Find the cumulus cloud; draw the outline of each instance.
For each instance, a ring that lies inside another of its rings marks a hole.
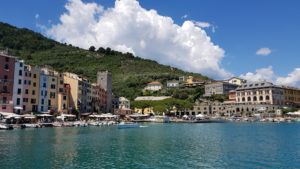
[[[270,66],[266,68],[261,68],[256,70],[255,73],[249,72],[245,74],[240,75],[241,78],[245,79],[250,82],[265,81],[273,82],[274,83],[278,85],[283,85],[296,87],[300,87],[300,68],[296,68],[290,73],[286,76],[278,76],[273,70],[272,66]]]
[[[173,19],[169,17],[160,15],[154,9],[147,10],[140,6],[138,0],[116,0],[113,8],[104,9],[101,5],[94,3],[85,3],[80,0],[70,0],[65,6],[66,12],[60,16],[60,23],[54,25],[46,31],[47,35],[59,41],[68,43],[88,49],[92,45],[96,47],[108,47],[125,52],[131,52],[141,57],[155,60],[163,64],[169,65],[183,69],[187,71],[199,72],[214,78],[226,78],[232,75],[228,72],[219,66],[224,56],[224,50],[212,42],[211,39],[203,29],[192,21],[186,21],[181,25],[174,23]]]
[[[300,87],[300,68],[296,68],[295,70],[290,73],[289,73],[287,77],[279,77],[276,79],[276,83],[278,84],[285,85],[295,86]]]
[[[245,74],[240,75],[241,78],[245,79],[249,82],[266,81],[273,82],[276,77],[273,70],[272,66],[268,66],[270,67],[258,69],[254,72],[256,73],[249,72]]]
[[[256,53],[257,55],[266,56],[271,54],[272,52],[270,48],[261,48],[257,50]]]

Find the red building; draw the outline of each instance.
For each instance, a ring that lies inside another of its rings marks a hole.
[[[14,73],[16,58],[8,55],[2,52],[1,54],[0,52],[0,112],[13,112],[13,93],[14,77]]]
[[[92,111],[95,112],[101,113],[106,112],[107,102],[107,92],[102,88],[101,87],[101,86],[94,84],[92,84],[92,101],[91,103]]]

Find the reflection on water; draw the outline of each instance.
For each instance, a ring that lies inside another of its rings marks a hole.
[[[118,130],[116,127],[54,128],[32,129],[8,131],[0,131],[0,160],[1,168],[51,168],[55,169],[60,168],[300,168],[300,132],[299,134],[300,124],[249,124],[228,123],[224,124],[147,124],[146,128]]]

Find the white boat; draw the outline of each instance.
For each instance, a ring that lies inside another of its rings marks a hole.
[[[128,123],[122,122],[117,125],[118,129],[133,128],[138,128],[141,126],[139,124],[135,123]]]
[[[11,126],[6,125],[4,124],[0,124],[0,130],[10,130],[14,128]]]
[[[23,124],[22,123],[21,128],[38,128],[41,127],[37,124]]]
[[[53,127],[62,127],[62,123],[58,122],[54,122],[53,125]]]

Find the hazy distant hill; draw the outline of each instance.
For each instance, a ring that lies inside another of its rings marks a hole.
[[[96,72],[99,70],[109,70],[113,76],[113,91],[116,95],[128,97],[132,99],[136,96],[141,94],[141,90],[146,84],[146,83],[154,80],[158,80],[164,83],[168,80],[174,79],[182,75],[192,75],[201,79],[208,79],[200,74],[189,73],[172,67],[160,64],[155,61],[132,56],[130,53],[124,54],[113,50],[100,48],[95,50],[94,52],[69,45],[60,43],[47,38],[40,34],[24,28],[20,29],[5,23],[0,23],[0,49],[9,48],[12,54],[20,58],[25,59],[26,63],[34,65],[49,65],[60,71],[67,71],[76,73],[87,77],[94,82],[96,78]]]

